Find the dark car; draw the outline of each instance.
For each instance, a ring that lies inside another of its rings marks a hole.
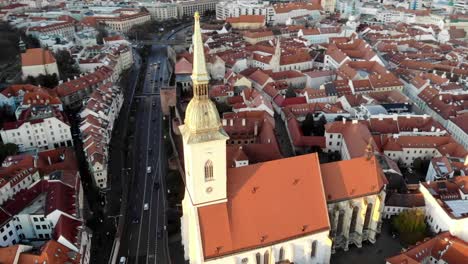
[[[149,148],[148,151],[149,154],[152,154],[152,148]]]
[[[157,233],[157,238],[160,239],[162,238],[162,232],[160,229]]]
[[[132,223],[134,224],[138,224],[139,222],[139,220],[136,216],[134,219],[133,217]]]
[[[154,185],[154,187],[156,190],[159,189],[160,185],[159,182],[155,182]]]

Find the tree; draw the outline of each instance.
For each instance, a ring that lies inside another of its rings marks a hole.
[[[425,160],[420,158],[416,158],[413,162],[413,168],[419,172],[421,174],[426,174],[430,164],[430,160]]]
[[[308,136],[312,135],[313,133],[314,125],[315,125],[313,113],[308,113],[306,116],[305,120],[302,123],[302,129],[303,135]]]
[[[24,82],[25,83],[35,85],[39,85],[48,88],[53,88],[57,86],[58,84],[58,77],[56,73],[49,75],[51,74],[45,75],[41,74],[38,76],[37,77],[29,76],[28,75]]]
[[[55,54],[54,53],[57,64],[59,70],[59,74],[62,80],[66,80],[69,78],[71,79],[76,76],[80,74],[79,68],[77,66],[74,60],[70,54],[67,50],[63,49],[64,50],[58,50]]]
[[[409,209],[411,210],[406,210],[402,212],[392,220],[392,226],[397,230],[400,235],[402,242],[403,242],[409,245],[415,244],[418,241],[422,240],[426,235],[427,230],[427,226],[425,222],[425,214],[423,210],[419,209]]]
[[[13,155],[17,154],[18,150],[18,146],[17,145],[12,143],[8,143],[4,144],[5,143],[0,142],[0,164],[2,163],[7,156]]]
[[[103,38],[108,37],[109,34],[104,24],[98,24],[97,28],[96,26],[97,33],[96,38],[97,44],[103,44]]]
[[[288,98],[296,97],[296,94],[293,88],[291,86],[287,88],[286,92],[285,97]]]
[[[325,125],[327,122],[324,115],[320,115],[322,116],[315,122],[314,133],[315,136],[324,136],[325,130]]]
[[[7,105],[2,105],[0,108],[0,120],[2,120],[4,122],[11,122],[16,120],[13,112],[11,108]]]

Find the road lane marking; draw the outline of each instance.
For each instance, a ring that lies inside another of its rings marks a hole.
[[[142,207],[140,215],[140,222],[138,236],[137,248],[136,255],[137,255],[135,264],[138,264],[139,249],[140,245],[141,236],[141,232],[143,220],[144,209],[145,199],[146,194],[147,176],[146,169],[148,165],[148,153],[146,153],[146,165],[143,171],[144,171],[144,179],[145,177],[144,185],[144,189],[142,203]],[[148,125],[147,137],[146,144],[143,144],[147,146],[148,141],[149,143],[150,129],[151,125]],[[150,109],[149,114],[148,124],[150,124],[152,111]],[[150,108],[152,104],[152,99],[150,99]],[[144,150],[147,151],[147,149]]]

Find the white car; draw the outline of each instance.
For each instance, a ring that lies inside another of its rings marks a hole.
[[[149,205],[150,204],[146,203],[144,205],[144,210],[147,211],[149,209]]]
[[[126,264],[126,258],[123,256],[122,256],[119,261],[119,264]]]
[[[146,171],[147,171],[148,174],[151,173],[151,166],[148,166]]]

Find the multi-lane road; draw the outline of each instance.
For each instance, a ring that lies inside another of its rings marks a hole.
[[[165,224],[165,209],[166,205],[165,196],[165,186],[163,174],[165,173],[165,152],[162,148],[162,117],[159,92],[163,84],[169,77],[166,72],[167,62],[167,48],[162,45],[153,45],[147,61],[147,67],[141,93],[135,95],[136,105],[135,121],[136,121],[135,139],[133,148],[135,156],[132,177],[129,181],[129,189],[125,225],[118,257],[124,256],[128,263],[168,263],[168,258],[166,249],[167,239]]]

